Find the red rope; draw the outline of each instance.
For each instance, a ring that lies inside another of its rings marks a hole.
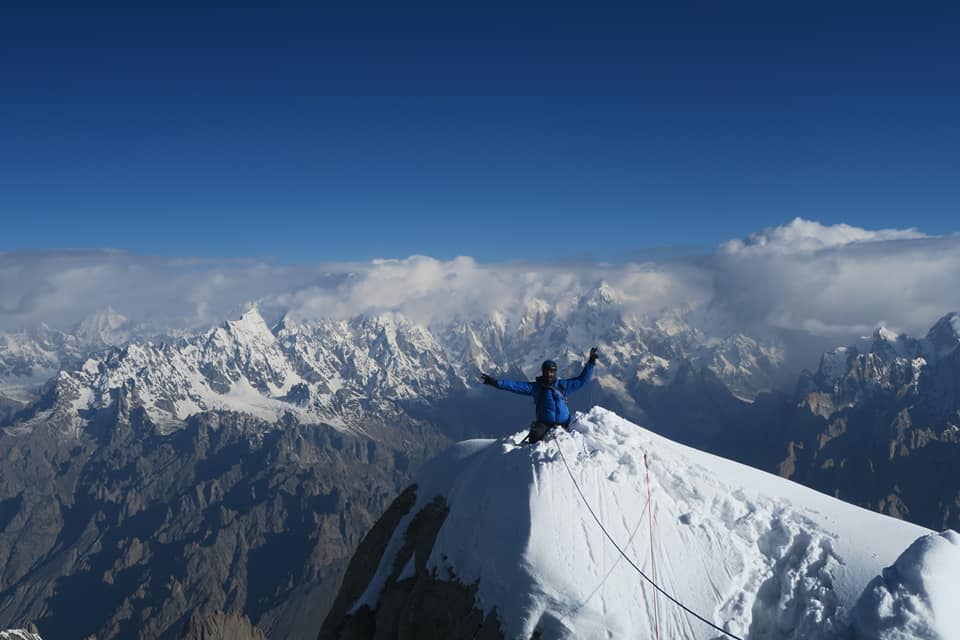
[[[648,513],[650,529],[650,544],[651,574],[655,583],[657,579],[654,551],[654,529],[653,516],[654,506],[651,499],[651,487],[649,475],[649,466],[646,453],[644,453],[644,461],[646,469],[647,501],[649,506]],[[655,620],[655,637],[659,640],[660,636],[659,629],[659,612],[657,594],[654,590],[653,597]]]
[[[627,561],[632,568],[657,591],[684,611],[715,630],[735,640],[743,640],[745,639],[732,633],[717,625],[691,609],[661,587],[648,576],[644,572],[625,552],[621,546],[614,540],[593,509],[576,479],[563,453],[559,438],[556,442],[558,452],[569,476],[586,508],[607,539],[617,550],[622,558]]]

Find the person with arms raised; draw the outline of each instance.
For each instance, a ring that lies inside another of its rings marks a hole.
[[[526,440],[532,443],[539,441],[552,429],[558,426],[568,428],[571,416],[567,401],[567,395],[591,382],[594,369],[599,356],[597,348],[593,347],[590,351],[587,362],[579,375],[573,378],[557,379],[557,363],[552,360],[545,360],[541,366],[541,375],[531,382],[527,381],[499,380],[483,372],[481,379],[484,384],[523,395],[533,396],[535,404],[536,416]]]

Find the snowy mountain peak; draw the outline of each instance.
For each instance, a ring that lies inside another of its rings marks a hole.
[[[655,592],[640,571],[712,624],[739,636],[789,640],[847,637],[895,637],[915,623],[905,599],[899,611],[884,610],[884,601],[871,600],[876,578],[914,542],[932,532],[906,522],[861,509],[786,480],[667,440],[597,407],[555,438],[524,448],[513,443],[521,438],[464,441],[424,466],[416,481],[416,502],[397,523],[384,547],[377,571],[344,617],[376,615],[387,589],[393,602],[405,602],[407,616],[416,616],[415,596],[400,597],[404,589],[423,587],[439,594],[438,582],[469,586],[480,622],[495,614],[504,638],[622,638],[654,637],[719,638],[723,635]],[[950,571],[960,559],[960,546],[938,544],[939,568],[923,552],[904,555],[904,575],[912,569],[929,573],[913,593],[939,605],[928,608],[924,622],[931,629],[948,629],[952,606],[944,604],[958,592]]]
[[[285,335],[291,335],[297,333],[302,328],[302,322],[294,318],[289,313],[285,313],[275,325],[270,330],[272,334],[279,337]]]
[[[873,340],[876,341],[896,342],[900,338],[900,334],[883,326],[879,326],[873,333]]]
[[[581,303],[594,307],[617,305],[622,302],[622,298],[621,294],[605,282],[601,281],[596,288],[585,295],[581,298]]]
[[[884,394],[892,393],[899,399],[922,400],[928,410],[945,411],[954,401],[951,361],[960,351],[960,315],[953,312],[940,319],[921,340],[881,326],[855,346],[836,348],[822,355],[817,373],[814,377],[815,389],[801,389],[801,393],[815,413],[824,417]]]
[[[238,320],[230,321],[226,321],[222,326],[236,336],[244,338],[244,341],[257,340],[264,340],[268,343],[273,342],[275,338],[272,332],[256,306],[253,306],[242,314]]]
[[[82,343],[88,345],[92,348],[101,348],[105,346],[120,346],[132,340],[137,334],[137,328],[124,316],[109,306],[102,311],[87,317],[73,329],[72,335]]]
[[[937,321],[927,334],[927,339],[932,345],[938,354],[941,355],[955,350],[960,343],[960,315],[956,312],[952,312],[947,314]]]
[[[83,320],[78,326],[81,329],[87,328],[101,330],[116,330],[128,322],[127,318],[115,311],[112,307],[108,306],[102,311],[92,315]]]

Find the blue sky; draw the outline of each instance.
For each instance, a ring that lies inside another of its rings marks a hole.
[[[318,5],[287,4],[258,9],[126,9],[4,10],[0,19],[0,251],[109,246],[142,254],[222,258],[266,256],[283,263],[428,255],[443,259],[466,254],[483,261],[564,258],[619,260],[655,247],[714,245],[801,216],[827,224],[846,223],[870,229],[916,227],[929,234],[954,233],[960,199],[960,13],[946,3],[881,6],[851,3],[779,5],[683,4],[668,12],[642,7],[591,6],[589,12],[550,5],[417,5],[396,3],[343,13]]]

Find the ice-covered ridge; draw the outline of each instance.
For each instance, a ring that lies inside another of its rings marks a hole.
[[[545,638],[653,637],[654,593],[607,540],[582,501],[563,460],[613,538],[648,575],[656,573],[661,586],[714,623],[741,637],[830,639],[855,630],[850,613],[867,586],[915,540],[931,532],[923,528],[856,507],[778,477],[674,443],[598,407],[575,422],[570,433],[532,447],[517,447],[512,440],[476,440],[459,444],[424,467],[418,479],[418,503],[396,529],[374,578],[357,604],[375,605],[414,514],[440,494],[451,507],[426,564],[435,575],[477,585],[476,605],[488,612],[497,609],[507,638],[527,638],[538,628]],[[661,597],[658,601],[661,638],[700,638],[721,636]],[[651,560],[650,518],[652,517],[655,572]],[[647,464],[653,503],[647,505]]]
[[[554,303],[532,296],[517,318],[498,310],[482,321],[454,318],[429,326],[420,325],[395,310],[341,320],[304,320],[286,316],[271,329],[255,305],[238,317],[205,330],[157,333],[135,328],[110,308],[76,328],[93,343],[63,333],[0,334],[0,394],[26,404],[38,401],[42,385],[63,369],[95,388],[94,409],[131,380],[154,422],[181,422],[194,411],[225,409],[247,412],[270,421],[289,413],[311,420],[329,420],[331,416],[372,411],[372,404],[439,402],[453,392],[475,385],[478,371],[514,375],[518,366],[534,370],[546,356],[558,361],[562,368],[578,370],[589,347],[600,345],[608,380],[636,380],[645,385],[668,384],[678,364],[689,359],[698,368],[711,369],[738,396],[748,400],[772,385],[773,373],[784,362],[778,347],[738,335],[708,338],[686,322],[684,313],[669,313],[669,325],[623,314],[622,293],[601,282],[596,288]],[[260,397],[244,392],[247,382]],[[634,402],[627,396],[624,407]]]
[[[396,401],[415,402],[422,398],[443,399],[457,375],[428,331],[395,314],[316,324],[281,323],[273,332],[255,307],[236,320],[225,322],[203,333],[162,342],[142,341],[89,356],[71,370],[61,371],[56,380],[56,399],[53,407],[16,426],[21,429],[48,420],[51,412],[60,414],[60,423],[80,430],[86,414],[113,405],[119,392],[146,412],[163,431],[178,428],[194,413],[215,410],[244,412],[270,422],[292,416],[304,422],[320,422],[350,431],[371,413],[385,417],[397,412]]]

